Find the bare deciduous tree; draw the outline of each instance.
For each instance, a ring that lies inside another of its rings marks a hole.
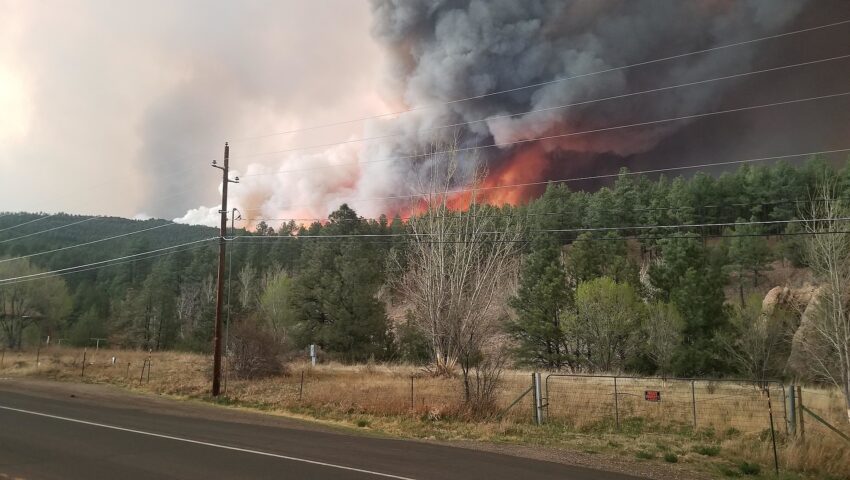
[[[286,340],[287,328],[294,323],[294,313],[292,307],[292,279],[284,269],[277,267],[269,270],[263,277],[261,284],[261,293],[258,304],[259,311],[272,336],[278,343],[282,343]]]
[[[257,272],[252,266],[246,264],[238,273],[238,279],[240,291],[240,304],[243,309],[251,309],[259,298],[259,294],[257,291]]]
[[[472,370],[484,364],[487,354],[484,347],[499,331],[501,321],[506,313],[498,301],[509,297],[509,289],[515,287],[518,245],[523,235],[523,222],[516,216],[493,216],[494,207],[481,203],[476,189],[484,174],[472,158],[465,162],[465,166],[474,165],[467,172],[471,180],[463,192],[453,191],[462,183],[458,150],[450,145],[439,158],[432,156],[430,175],[422,189],[430,193],[423,195],[421,214],[410,219],[408,226],[412,238],[407,247],[406,265],[398,267],[405,271],[398,289],[412,305],[412,313],[417,326],[429,339],[435,374],[450,374],[458,364],[462,370],[466,400],[472,400],[474,388],[470,376]],[[487,369],[493,374],[500,369]]]
[[[729,335],[717,337],[729,359],[747,377],[763,382],[780,376],[788,358],[790,345],[788,341],[790,317],[786,311],[779,309],[768,313],[762,311],[762,302],[758,296],[748,298],[743,305],[734,307],[730,319],[732,329]]]
[[[633,334],[640,324],[643,313],[643,305],[634,290],[629,284],[616,282],[608,277],[600,277],[593,280],[579,284],[576,296],[576,312],[566,317],[568,336],[572,337],[579,348],[578,353],[590,371],[599,372],[614,372],[621,371],[626,360],[638,346]]]
[[[176,311],[179,323],[179,337],[184,340],[190,336],[195,329],[197,317],[200,307],[201,286],[196,283],[185,283],[180,286],[180,292],[176,302]]]
[[[71,301],[64,280],[57,277],[46,277],[42,278],[0,283],[0,330],[5,338],[7,348],[20,348],[24,330],[37,321],[54,321],[66,315],[71,310]],[[30,265],[29,261],[25,260],[3,264],[0,268],[0,278],[12,278],[39,274],[40,270]]]
[[[663,375],[671,373],[673,355],[677,347],[681,345],[684,322],[675,306],[669,303],[657,302],[648,305],[647,312],[644,322],[644,332],[646,336],[647,348],[647,354],[655,363]]]
[[[848,421],[850,421],[850,313],[847,306],[850,301],[850,234],[840,232],[850,231],[850,206],[841,198],[835,181],[826,181],[819,187],[816,198],[811,199],[810,208],[806,215],[805,229],[808,234],[806,241],[806,256],[807,262],[820,283],[819,295],[814,300],[817,307],[810,321],[804,323],[795,338],[795,345],[806,359],[809,370],[819,379],[833,384],[843,392],[847,409]]]

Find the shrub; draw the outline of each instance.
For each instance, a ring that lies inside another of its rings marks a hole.
[[[732,468],[726,467],[721,467],[721,472],[724,476],[734,478],[740,477],[741,473],[737,470]]]
[[[706,456],[713,457],[717,456],[720,452],[720,447],[715,445],[699,445],[694,447],[693,451],[698,454]]]
[[[273,335],[264,329],[253,319],[246,319],[232,325],[229,342],[230,358],[230,369],[236,377],[242,379],[256,379],[285,373],[284,367],[279,357],[283,353],[280,343],[276,341]]]
[[[636,457],[639,459],[652,459],[654,458],[654,454],[643,450],[639,450],[641,451],[636,452]]]
[[[678,457],[675,453],[671,452],[669,452],[664,455],[664,460],[668,463],[677,463],[678,461]]]
[[[742,462],[738,465],[740,472],[746,475],[752,475],[752,476],[760,474],[761,469],[760,465],[754,463]]]

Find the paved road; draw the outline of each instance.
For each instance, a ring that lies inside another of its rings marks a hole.
[[[31,388],[26,382],[4,381],[0,383],[0,478],[41,479],[218,479],[227,478],[250,479],[449,479],[526,480],[530,479],[625,480],[633,477],[564,465],[460,448],[416,442],[347,434],[291,420],[261,420],[204,406],[158,400],[149,405],[130,401],[120,395],[99,397],[85,394],[51,393]],[[203,413],[186,412],[193,408]]]

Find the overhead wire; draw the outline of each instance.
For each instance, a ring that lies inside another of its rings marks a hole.
[[[848,24],[850,24],[849,19],[816,26],[730,43],[684,53],[667,56],[584,73],[561,77],[549,80],[472,96],[424,105],[396,111],[339,121],[259,135],[237,138],[232,143],[271,137],[350,124],[368,120],[406,114],[411,112],[448,105],[534,88],[617,71],[688,57],[760,42]]]
[[[194,245],[200,243],[216,240],[220,237],[211,237],[203,239],[184,243],[177,245],[155,249],[148,251],[105,260],[50,271],[42,272],[14,277],[0,279],[0,287],[8,283],[16,280],[20,280],[28,278],[39,277],[55,273],[59,273],[85,267],[100,265],[122,260],[139,257],[143,255],[165,251],[190,245]]]
[[[629,171],[606,174],[572,177],[535,182],[529,182],[481,187],[473,187],[458,189],[453,189],[447,192],[438,192],[437,196],[446,193],[451,194],[495,189],[525,187],[595,180],[625,176],[631,176],[679,171],[712,167],[744,164],[786,159],[807,157],[850,152],[850,147],[846,148],[812,151],[792,154],[767,156],[719,162],[713,162],[672,167],[659,168],[636,171]],[[356,197],[345,200],[352,203],[357,202],[426,197],[434,194],[430,193],[415,193],[417,194],[396,195],[369,197]],[[312,204],[290,204],[276,207],[280,209],[289,208],[308,207]],[[246,212],[263,210],[264,206],[245,210]]]
[[[812,204],[824,201],[820,199],[809,200],[793,199],[782,199],[768,202],[744,202],[721,204],[713,204],[692,206],[688,205],[630,208],[626,213],[637,213],[651,211],[669,211],[713,209],[772,206],[786,204]],[[566,210],[555,212],[540,212],[506,213],[490,213],[479,215],[469,215],[468,218],[508,218],[522,216],[534,217],[541,216],[557,216],[578,215],[583,212],[576,210]],[[303,218],[283,217],[279,218],[259,217],[236,220],[245,223],[254,223],[262,221],[300,221],[316,223],[330,222],[329,218],[307,217]],[[346,221],[363,222],[380,222],[381,218],[356,217],[358,218],[349,218],[335,219],[334,222]],[[396,217],[384,217],[388,221],[397,219],[405,221],[416,217],[414,216],[398,216]],[[623,212],[623,209],[606,208],[602,209],[594,209],[594,211],[609,212]],[[848,200],[850,197],[836,197],[826,200]],[[447,218],[439,215],[432,218]],[[705,212],[699,215],[707,215]]]
[[[104,268],[154,257],[152,253],[168,252],[186,246],[217,240],[218,236],[111,259],[49,271],[15,277],[0,279],[0,287],[30,281]],[[802,231],[796,232],[754,233],[738,233],[702,234],[694,237],[687,232],[663,235],[576,238],[572,241],[646,240],[720,238],[789,236],[832,234],[849,234],[850,230],[830,230],[814,232]],[[391,234],[313,235],[289,235],[257,236],[243,235],[231,237],[227,241],[254,240],[264,241],[275,240],[302,240],[307,239],[328,240],[351,239],[384,240],[405,237],[426,237],[433,234]],[[463,240],[416,240],[425,243],[529,243],[531,239],[500,239]],[[579,231],[587,232],[592,229],[551,229],[525,232],[529,234],[575,233]],[[850,220],[849,218],[799,220],[799,222],[825,222]],[[772,221],[770,222],[736,222],[723,225],[742,225],[760,223],[787,223],[791,221]],[[688,225],[684,224],[680,227],[717,226],[722,224],[708,224]],[[476,232],[480,235],[502,234],[504,232]],[[594,231],[609,230],[616,227],[603,227]],[[625,229],[633,229],[636,227],[621,227]],[[670,225],[662,227],[675,227]]]
[[[571,242],[619,241],[628,240],[656,240],[671,239],[700,240],[704,238],[770,237],[800,236],[811,235],[840,234],[850,234],[850,230],[810,231],[786,232],[742,233],[695,234],[691,232],[680,232],[673,234],[641,236],[623,236],[581,237],[570,239]],[[238,237],[231,239],[236,241],[247,240],[257,241],[300,240],[334,240],[354,238],[365,238],[367,242],[376,243],[392,243],[396,237],[380,238],[365,237],[358,235],[327,235],[302,236],[295,235],[291,236],[253,236]],[[514,243],[524,243],[531,242],[531,239],[523,238],[521,239],[495,239],[473,240],[427,240],[417,239],[417,243],[433,244],[503,243],[507,242]],[[537,232],[541,233],[560,233],[558,232]]]
[[[0,229],[0,233],[1,232],[17,228],[23,226],[38,222],[60,215],[60,213],[56,213],[48,215],[42,215],[35,219],[16,224],[11,226]],[[9,214],[12,215],[14,214]]]
[[[534,114],[547,112],[592,104],[607,101],[622,99],[642,95],[667,91],[682,88],[766,73],[850,58],[850,54],[837,56],[741,73],[733,74],[707,79],[616,95],[531,110],[515,113],[491,116],[486,118],[431,127],[419,131],[420,133],[429,132],[458,127]],[[266,152],[239,155],[231,158],[236,160],[248,158],[315,149],[384,139],[402,136],[404,132],[396,132],[391,134],[353,139],[337,142],[291,148]]]
[[[0,264],[13,261],[25,259],[48,254],[100,243],[126,237],[159,229],[170,226],[179,225],[176,223],[171,222],[148,228],[116,235],[104,238],[81,243],[63,247],[56,248],[49,250],[10,258],[0,259]]]
[[[103,217],[98,217],[92,216],[78,221],[63,225],[31,233],[8,239],[0,240],[0,244],[2,244],[22,239],[27,238],[46,233],[56,231],[91,221]]]
[[[165,256],[188,251],[193,251],[198,249],[207,247],[207,245],[198,245],[186,248],[177,249],[154,255],[145,256],[140,258],[131,259],[99,266],[94,266],[66,272],[53,274],[35,278],[26,279],[0,284],[0,287],[8,285],[12,285],[45,279],[59,277],[96,270],[142,261],[154,258],[159,258]]]
[[[850,221],[850,217],[840,217],[836,218],[800,219],[730,222],[723,222],[688,224],[644,225],[621,226],[615,227],[584,227],[561,229],[541,229],[528,231],[530,233],[574,233],[640,230],[687,228],[706,228],[727,227],[752,225],[782,224],[816,222],[829,222]],[[383,234],[378,233],[372,234],[308,235],[263,235],[259,236],[247,235],[236,236],[232,238],[309,238],[313,237],[330,238],[348,238],[355,237],[370,238],[423,237],[435,236],[433,233],[389,233]],[[492,235],[504,233],[496,231],[475,232],[482,235]],[[442,232],[439,234],[457,235],[461,233],[449,233]]]
[[[781,101],[763,104],[747,106],[653,120],[592,129],[575,132],[549,135],[507,142],[496,142],[489,144],[443,150],[436,150],[429,153],[401,155],[382,159],[340,163],[294,169],[290,169],[242,175],[243,178],[291,173],[326,169],[349,165],[356,166],[368,164],[384,163],[418,158],[435,157],[445,154],[454,154],[481,150],[489,148],[499,148],[535,142],[565,138],[631,128],[661,124],[740,112],[802,103],[836,98],[850,95],[850,91]]]

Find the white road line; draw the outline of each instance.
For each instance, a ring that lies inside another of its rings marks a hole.
[[[38,412],[4,406],[0,405],[0,409],[38,416],[109,429],[166,439],[199,445],[252,454],[305,463],[320,466],[362,473],[380,477],[402,480],[416,480],[411,478],[351,467],[272,453],[224,445],[155,433],[121,427],[93,422],[76,419]]]

